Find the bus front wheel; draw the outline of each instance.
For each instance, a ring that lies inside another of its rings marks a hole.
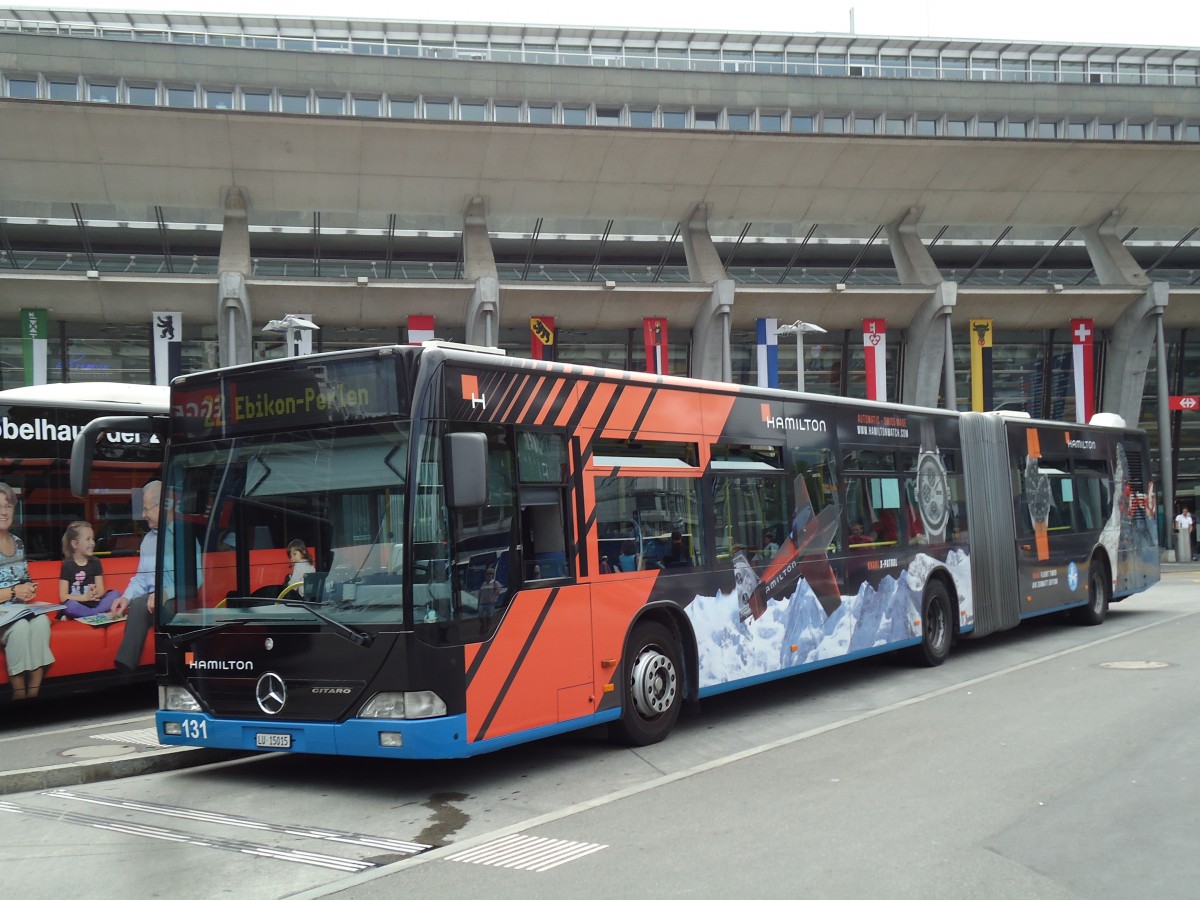
[[[614,726],[613,735],[616,740],[632,746],[643,746],[663,741],[678,719],[683,698],[679,644],[670,629],[657,622],[647,621],[635,627],[627,647],[624,681],[622,716]]]
[[[953,609],[949,595],[943,582],[932,578],[927,584],[924,595],[922,614],[922,633],[921,644],[909,650],[909,660],[918,665],[932,667],[941,665],[949,656],[954,634]]]
[[[1110,582],[1106,567],[1103,562],[1094,559],[1089,566],[1088,575],[1088,602],[1084,605],[1072,610],[1073,618],[1080,624],[1092,626],[1102,624],[1106,617],[1110,598]]]

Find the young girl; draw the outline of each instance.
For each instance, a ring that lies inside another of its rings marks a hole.
[[[314,573],[315,569],[313,560],[304,541],[298,539],[290,542],[287,548],[289,559],[293,564],[291,572],[288,578],[287,585],[300,583],[301,587],[295,589],[296,594],[303,596],[303,587],[304,575]]]
[[[94,530],[89,522],[75,521],[68,526],[63,537],[63,549],[64,559],[60,575],[60,601],[66,604],[65,614],[74,618],[108,612],[119,593],[115,591],[106,592],[101,564],[94,556],[95,542]]]

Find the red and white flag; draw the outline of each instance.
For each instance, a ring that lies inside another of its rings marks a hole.
[[[1083,423],[1089,422],[1094,412],[1094,319],[1071,319],[1076,421]]]
[[[887,401],[886,382],[886,319],[863,319],[863,336],[866,378],[867,400]]]
[[[408,315],[407,320],[407,330],[410,344],[419,344],[425,341],[434,339],[435,317],[424,315]]]
[[[646,356],[646,372],[653,374],[666,374],[668,370],[668,324],[666,318],[643,318]]]

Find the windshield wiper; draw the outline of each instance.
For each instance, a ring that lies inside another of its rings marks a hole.
[[[169,642],[172,647],[178,647],[184,644],[189,643],[201,637],[219,632],[237,625],[250,624],[251,620],[245,618],[225,621],[217,624],[188,631],[170,638]]]
[[[317,604],[302,600],[280,599],[275,602],[281,605],[305,609],[322,621],[333,626],[345,638],[360,646],[370,647],[374,640],[374,635],[356,629],[320,611]]]

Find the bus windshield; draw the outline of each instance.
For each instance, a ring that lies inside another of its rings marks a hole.
[[[164,516],[164,625],[203,626],[224,621],[290,620],[313,621],[327,615],[340,621],[395,622],[402,621],[403,547],[402,540],[409,443],[407,423],[395,422],[366,426],[348,426],[211,441],[176,449],[167,468]]]

